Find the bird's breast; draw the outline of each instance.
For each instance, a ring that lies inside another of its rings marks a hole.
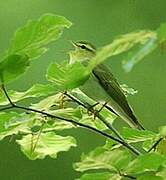
[[[102,87],[99,83],[96,77],[92,74],[91,74],[89,78],[84,84],[84,85],[80,87],[81,92],[82,91],[88,96],[94,100],[98,102],[108,102],[110,99],[110,97]]]

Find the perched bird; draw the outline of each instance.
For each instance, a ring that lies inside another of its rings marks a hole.
[[[132,127],[138,128],[143,130],[144,128],[139,122],[136,117],[133,113],[131,108],[127,101],[126,97],[123,92],[119,84],[111,72],[106,65],[102,64],[98,64],[93,70],[92,73],[89,78],[79,89],[85,93],[88,96],[94,100],[98,102],[107,103],[106,106],[107,108],[125,121]],[[69,52],[70,57],[70,61],[69,63],[71,64],[78,61],[82,63],[86,67],[91,59],[95,56],[96,52],[96,48],[92,44],[85,41],[79,41],[77,42],[72,42],[75,48],[75,50]]]

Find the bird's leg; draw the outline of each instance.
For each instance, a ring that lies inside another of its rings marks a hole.
[[[107,104],[109,102],[105,102],[101,107],[99,110],[94,110],[94,121],[97,116]]]
[[[88,107],[87,110],[88,115],[94,114],[94,110],[95,112],[94,107],[96,106],[100,103],[98,102],[94,103],[96,104],[91,105],[87,104]]]
[[[94,116],[93,120],[94,119],[95,120],[98,115],[106,105],[108,103],[106,102],[101,106],[99,110],[96,110],[93,108],[101,103],[98,102],[92,105],[88,108],[87,107],[88,113],[88,115],[91,115],[91,112]]]
[[[94,107],[98,105],[100,103],[98,102],[94,103],[96,104],[91,105],[87,103],[86,102],[87,109],[87,113],[90,117],[92,114],[96,114],[95,113]]]
[[[98,111],[98,112],[102,111],[102,109],[106,106],[108,102],[105,102],[102,106]]]

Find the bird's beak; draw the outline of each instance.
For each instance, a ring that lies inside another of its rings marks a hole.
[[[77,45],[74,41],[70,40],[68,41],[75,47],[77,47]]]

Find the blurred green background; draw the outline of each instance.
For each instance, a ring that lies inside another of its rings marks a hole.
[[[25,90],[35,83],[41,83],[45,82],[45,73],[48,65],[55,60],[59,62],[67,58],[66,51],[71,48],[68,40],[87,40],[95,44],[99,47],[112,41],[117,35],[122,34],[140,29],[150,29],[155,30],[162,22],[166,22],[166,0],[115,0],[60,0],[0,0],[0,53],[1,55],[8,46],[11,37],[16,29],[24,24],[29,19],[35,19],[45,13],[55,13],[66,17],[73,22],[73,26],[68,30],[65,31],[61,39],[50,45],[50,51],[39,59],[34,61],[27,73],[8,87],[18,90]],[[57,159],[47,158],[43,160],[30,161],[22,154],[18,146],[13,142],[9,142],[8,139],[0,142],[0,179],[5,180],[72,180],[80,175],[72,170],[72,162],[79,161],[81,152],[88,152],[97,145],[104,144],[104,138],[86,130],[68,131],[64,134],[74,135],[77,139],[79,148],[74,148],[65,153],[60,153]],[[157,131],[158,127],[165,124],[166,119],[165,115],[166,109],[166,85],[165,81],[166,73],[166,53],[158,49],[147,57],[133,69],[131,73],[126,73],[122,70],[121,65],[122,56],[115,57],[107,61],[110,65],[113,72],[119,81],[137,89],[139,93],[129,99],[136,113],[143,123],[146,128]]]

